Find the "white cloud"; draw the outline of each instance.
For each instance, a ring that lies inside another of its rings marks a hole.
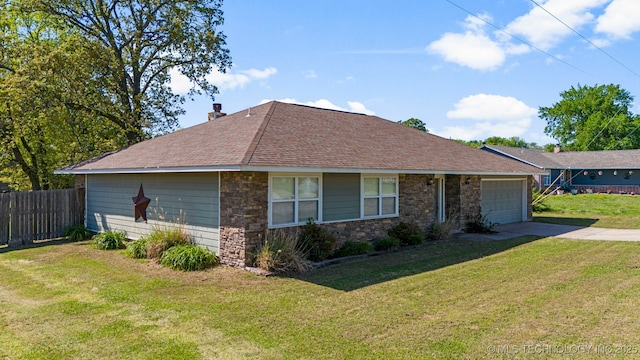
[[[170,86],[174,93],[179,94],[186,94],[194,86],[186,76],[181,74],[178,69],[172,68],[169,72],[171,79]]]
[[[207,80],[211,83],[216,85],[221,90],[228,90],[238,88],[236,87],[242,88],[249,83],[253,82],[255,80],[264,80],[277,73],[277,69],[274,67],[268,67],[263,70],[253,69],[245,70],[241,70],[235,73],[222,73],[216,70],[211,73],[207,76]]]
[[[632,33],[640,31],[640,7],[637,0],[613,0],[607,7],[603,15],[598,17],[595,31],[602,33],[614,39],[628,39]]]
[[[315,71],[313,70],[306,70],[308,71],[304,71],[303,74],[305,78],[314,79],[312,78],[317,78],[317,75]]]
[[[513,37],[523,39],[535,47],[547,51],[557,46],[570,37],[578,37],[563,22],[578,32],[586,26],[596,26],[595,31],[605,34],[609,39],[597,39],[592,42],[600,45],[607,45],[613,40],[629,37],[633,32],[640,31],[640,8],[637,4],[638,0],[539,0],[540,5],[546,10],[534,5],[529,12],[516,18],[505,26],[503,31],[497,30],[490,33],[485,32],[487,25],[484,21],[493,22],[491,16],[484,14],[478,15],[481,19],[468,15],[462,25],[464,32],[447,32],[427,46],[426,51],[439,55],[446,61],[478,70],[494,70],[504,65],[508,56],[522,55],[532,51],[533,47],[522,43]],[[593,12],[600,12],[609,3],[605,13],[597,19]],[[553,14],[557,19],[548,13]]]
[[[257,80],[264,80],[277,73],[277,69],[274,67],[269,67],[262,70],[255,69],[241,70],[234,73],[229,72],[225,73],[222,73],[217,70],[212,71],[206,78],[211,83],[217,86],[219,90],[229,90],[237,88],[241,88],[250,83]],[[170,71],[171,79],[171,87],[175,93],[182,94],[186,93],[191,89],[193,85],[186,76],[183,75],[175,68]]]
[[[347,103],[349,107],[351,112],[362,113],[362,114],[371,115],[376,115],[374,114],[376,113],[371,110],[367,109],[365,105],[359,102],[354,102],[348,101]]]
[[[534,6],[530,12],[517,18],[506,26],[505,31],[511,34],[524,38],[535,46],[544,50],[548,50],[557,45],[573,33],[570,29],[539,7]],[[591,23],[595,17],[589,11],[609,2],[611,0],[549,0],[541,4],[546,10],[554,15],[572,28],[578,31],[581,26]]]
[[[304,105],[327,109],[343,111],[366,114],[367,115],[375,115],[374,111],[367,109],[365,105],[359,102],[355,102],[347,101],[348,108],[344,108],[339,106],[332,103],[326,99],[320,99],[316,101],[302,102],[297,100],[293,98],[283,98],[275,101],[294,104]],[[260,103],[261,105],[274,99],[264,99]]]
[[[485,35],[483,30],[484,22],[472,16],[468,16],[465,20],[464,26],[468,30],[464,33],[445,33],[440,39],[430,43],[427,47],[427,51],[440,55],[447,61],[478,70],[491,70],[495,69],[503,64],[505,60],[505,52],[500,46],[500,44]]]
[[[528,106],[516,98],[497,95],[477,94],[460,99],[455,105],[455,109],[447,112],[446,116],[450,119],[460,119],[465,121],[469,120],[474,121],[469,125],[459,125],[447,126],[441,131],[437,132],[440,136],[466,140],[482,139],[493,136],[507,137],[520,136],[526,133],[531,123],[533,117],[537,115],[537,109]]]

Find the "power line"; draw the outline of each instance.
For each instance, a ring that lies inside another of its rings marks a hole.
[[[542,53],[570,67],[594,78],[598,78],[596,76],[585,71],[557,57],[542,49],[537,47],[523,39],[512,34],[500,27],[473,13],[465,8],[459,5],[451,0],[444,0],[456,7],[474,17],[482,21],[488,25],[521,42]]]
[[[627,66],[604,50],[595,44],[590,40],[584,36],[579,32],[567,24],[555,15],[534,0],[529,0],[534,4],[541,9],[551,16],[567,28],[576,34],[608,57],[633,74],[638,77],[640,77],[640,75]],[[600,131],[597,135],[595,135],[592,139],[587,145],[587,147],[594,141],[598,138],[615,117],[617,116],[621,109],[619,109],[616,113],[609,121]],[[622,138],[617,141],[622,142],[626,138],[631,136],[634,132],[640,128],[640,125],[634,129],[628,134]]]
[[[534,0],[529,0],[534,4],[551,16],[555,19],[573,32],[586,41],[591,45],[596,48],[608,57],[617,63],[636,76],[640,78],[640,75],[625,65],[607,52],[595,44],[576,30],[567,24]]]

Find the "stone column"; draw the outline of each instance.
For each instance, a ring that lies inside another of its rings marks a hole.
[[[220,178],[220,232],[219,255],[222,264],[238,267],[243,267],[250,264],[252,255],[261,242],[268,225],[268,172],[222,172]]]
[[[418,225],[423,231],[428,232],[430,227],[436,220],[436,197],[437,187],[433,175],[400,174],[399,179],[399,215],[400,221],[408,222],[412,222]]]
[[[476,175],[447,175],[445,183],[445,193],[447,217],[453,216],[457,217],[457,225],[461,231],[469,221],[473,221],[480,212],[481,194],[481,177]]]

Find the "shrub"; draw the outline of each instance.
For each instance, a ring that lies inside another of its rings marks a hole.
[[[134,258],[147,258],[147,251],[146,249],[147,245],[147,241],[144,237],[139,239],[131,242],[127,246],[125,253],[128,256]]]
[[[373,246],[376,251],[384,251],[394,249],[400,247],[400,242],[397,238],[391,237],[386,237],[375,241]]]
[[[473,233],[486,234],[494,232],[493,228],[498,224],[494,223],[491,223],[488,219],[487,215],[483,215],[479,213],[466,224],[465,228],[465,232],[469,233]]]
[[[435,240],[448,239],[456,228],[456,222],[453,218],[448,218],[443,222],[437,222],[431,225],[430,229],[427,236],[428,240]]]
[[[160,258],[163,252],[176,245],[184,245],[190,243],[190,235],[186,232],[182,226],[175,226],[177,227],[157,228],[153,229],[151,233],[143,238],[146,242],[146,254],[147,258],[154,259]]]
[[[63,236],[67,238],[72,241],[80,241],[90,239],[92,234],[82,223],[77,225],[69,226],[63,229]]]
[[[215,254],[209,250],[192,244],[182,244],[180,245],[176,245],[163,252],[160,258],[160,263],[173,269],[185,271],[196,271],[203,270],[218,264],[219,262]]]
[[[99,249],[104,250],[108,250],[121,249],[125,248],[126,234],[124,231],[105,231],[94,236],[92,240],[94,246]]]
[[[314,261],[319,261],[324,260],[333,254],[336,246],[336,239],[334,235],[310,220],[302,227],[298,240],[302,244],[304,244],[304,249],[307,254],[309,260]]]
[[[346,241],[343,245],[334,252],[333,256],[334,258],[350,256],[367,254],[373,250],[372,246],[367,242]]]
[[[552,209],[543,201],[545,200],[543,200],[536,202],[532,202],[532,211],[537,212],[544,212],[549,211]]]
[[[255,266],[268,271],[278,272],[282,273],[287,272],[298,272],[302,273],[311,268],[311,264],[305,259],[307,256],[305,244],[301,242],[299,237],[285,233],[282,229],[267,231],[264,242],[257,250],[255,261]]]
[[[532,191],[532,210],[535,212],[543,212],[551,210],[549,206],[548,205],[544,203],[545,196],[536,188],[534,187]]]
[[[400,222],[399,224],[393,227],[388,230],[388,235],[399,240],[401,246],[416,245],[424,242],[425,238],[424,233],[419,226],[412,222]]]

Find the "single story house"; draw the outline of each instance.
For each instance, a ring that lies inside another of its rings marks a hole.
[[[553,191],[558,188],[573,189],[579,192],[608,193],[640,193],[640,150],[575,151],[563,151],[558,145],[553,153],[540,150],[491,145],[483,145],[481,149],[516,160],[548,172],[546,175],[534,175],[535,185],[540,189],[545,189],[551,186]]]
[[[529,165],[476,149],[378,117],[273,101],[225,116],[209,116],[210,121],[138,143],[127,148],[57,170],[57,174],[75,174],[78,188],[86,199],[86,227],[92,231],[125,230],[131,239],[145,235],[156,226],[170,226],[180,222],[191,235],[195,242],[216,252],[225,265],[244,266],[250,255],[261,242],[267,229],[299,227],[310,219],[335,234],[339,241],[353,240],[364,241],[384,237],[389,228],[402,221],[414,222],[426,231],[434,223],[454,219],[460,228],[482,211],[496,224],[531,220],[531,176],[542,171]]]

